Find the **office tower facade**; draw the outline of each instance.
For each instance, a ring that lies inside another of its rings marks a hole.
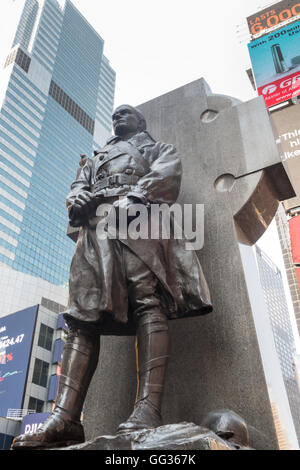
[[[300,444],[300,393],[297,381],[297,374],[295,368],[295,359],[296,355],[295,342],[285,295],[283,282],[280,270],[276,266],[260,248],[256,247],[256,255],[260,278],[261,283],[263,290],[273,334],[276,351],[278,356],[292,416],[299,444]]]
[[[77,171],[81,154],[92,155],[93,151],[101,146],[111,134],[111,116],[114,98],[115,74],[103,52],[103,40],[69,0],[27,0],[15,36],[12,49],[8,54],[3,73],[5,84],[1,91],[2,105],[0,113],[0,262],[12,269],[60,286],[67,283],[70,263],[75,244],[66,235],[68,223],[65,200]]]
[[[282,423],[279,408],[276,403],[272,403],[271,401],[272,415],[273,413],[274,423],[278,440],[278,445],[280,450],[290,450],[291,448],[289,443],[286,437],[284,426]]]

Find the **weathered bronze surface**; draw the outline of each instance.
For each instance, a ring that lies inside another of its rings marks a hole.
[[[223,438],[211,430],[193,423],[184,422],[182,423],[165,425],[154,429],[146,429],[122,434],[99,436],[94,439],[89,440],[82,444],[72,445],[68,449],[62,448],[61,450],[130,450],[136,451],[143,450],[155,450],[159,451],[172,450],[181,451],[183,455],[185,451],[212,451],[237,450],[241,451],[254,449]]]
[[[134,409],[128,420],[119,426],[119,434],[154,428],[161,425],[161,399],[169,351],[168,319],[201,315],[212,312],[209,290],[196,253],[185,249],[185,241],[181,239],[102,239],[98,239],[96,210],[99,205],[109,202],[117,209],[127,211],[131,204],[138,203],[149,207],[153,203],[173,205],[179,194],[182,172],[181,162],[173,145],[157,142],[146,132],[146,122],[141,113],[129,105],[123,105],[116,109],[113,116],[114,137],[90,159],[82,156],[85,163],[72,186],[67,202],[71,227],[80,227],[75,251],[70,270],[70,299],[68,308],[64,315],[70,329],[63,356],[62,368],[55,411],[37,433],[15,437],[12,449],[52,448],[84,442],[84,435],[80,419],[81,409],[92,377],[98,362],[100,335],[109,334],[137,334],[138,390]],[[127,196],[125,205],[119,196]]]

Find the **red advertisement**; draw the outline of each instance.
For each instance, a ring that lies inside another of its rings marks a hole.
[[[295,217],[294,217],[289,220],[290,235],[292,251],[293,262],[296,264],[300,264],[300,217],[299,215]]]
[[[298,71],[292,74],[268,84],[257,88],[258,94],[263,96],[265,100],[267,107],[270,107],[292,98],[292,97],[300,95],[300,72]]]

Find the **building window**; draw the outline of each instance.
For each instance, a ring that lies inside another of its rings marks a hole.
[[[0,433],[0,450],[10,450],[11,445],[14,437],[6,434]]]
[[[36,359],[33,374],[32,382],[37,385],[44,387],[48,386],[47,385],[47,381],[49,368],[49,363],[43,361],[39,359]]]
[[[28,409],[30,410],[34,410],[38,413],[41,413],[42,411],[44,402],[41,400],[37,399],[33,397],[30,397],[29,400]]]
[[[91,134],[94,135],[94,130],[95,124],[94,120],[87,115],[63,90],[53,81],[51,81],[49,92],[50,96],[58,103],[78,122]]]
[[[15,62],[27,73],[28,73],[31,61],[30,57],[25,54],[21,49],[17,49],[12,52],[7,58],[4,67],[6,67],[12,63]]]
[[[15,61],[15,59],[17,55],[18,50],[17,49],[15,50],[11,53],[8,56],[5,63],[4,67],[6,67]]]
[[[28,73],[31,61],[30,57],[25,54],[21,49],[18,49],[16,57],[16,63],[27,73]]]
[[[51,351],[52,347],[52,343],[53,339],[54,329],[41,323],[40,330],[38,341],[38,346],[39,346],[50,351]]]

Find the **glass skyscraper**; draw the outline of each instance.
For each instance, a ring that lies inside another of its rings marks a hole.
[[[2,95],[3,100],[0,115],[0,262],[16,270],[42,279],[56,285],[63,285],[67,282],[70,263],[75,244],[66,235],[68,223],[65,200],[77,171],[81,154],[92,155],[93,151],[101,146],[111,134],[111,116],[114,98],[115,74],[103,52],[103,40],[69,0],[26,0],[12,48],[8,55],[3,72],[6,83]]]
[[[294,339],[288,307],[285,295],[284,286],[281,273],[277,267],[268,257],[263,251],[256,246],[256,254],[260,277],[273,334],[276,351],[279,359],[283,378],[299,444],[300,444],[300,393],[297,380],[297,373],[295,365],[296,352]]]

